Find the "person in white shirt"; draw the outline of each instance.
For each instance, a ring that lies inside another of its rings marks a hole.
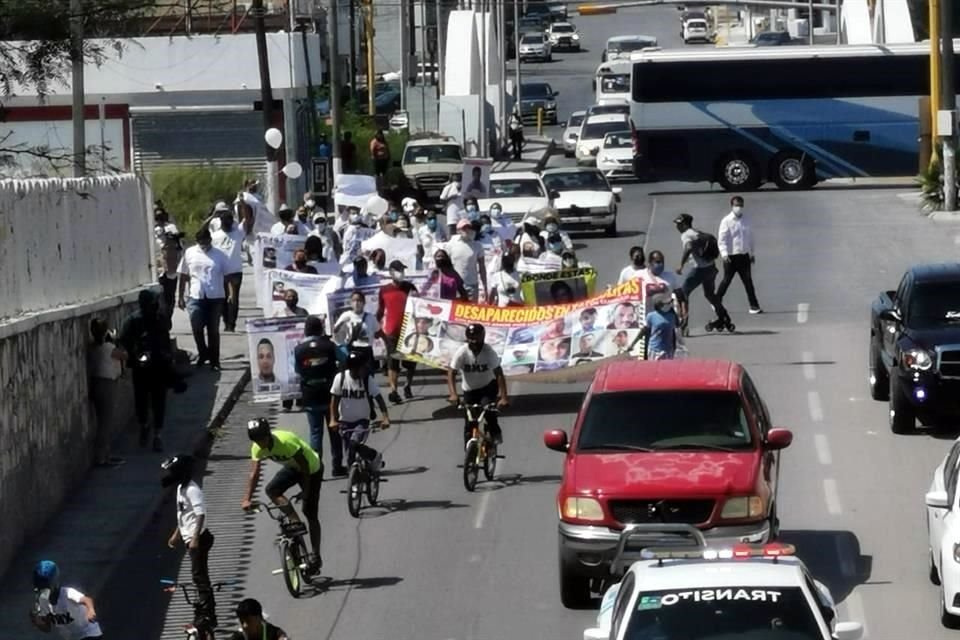
[[[325,293],[331,293],[337,290],[351,290],[357,288],[375,285],[380,283],[381,279],[379,275],[368,273],[368,260],[362,256],[358,256],[353,262],[353,268],[351,272],[342,272],[340,279],[332,279],[327,283],[333,283],[333,289],[324,286]]]
[[[236,295],[232,281],[226,284],[225,273],[229,267],[227,256],[221,251],[212,247],[212,238],[209,229],[204,227],[196,233],[196,245],[187,249],[178,269],[180,274],[178,306],[187,310],[198,353],[197,367],[208,361],[214,370],[220,370],[220,341],[219,324],[225,303],[232,303]]]
[[[255,233],[268,233],[277,221],[277,217],[265,204],[261,193],[259,181],[255,180],[246,180],[244,190],[239,196],[253,211],[254,222],[253,229]]]
[[[511,253],[502,255],[500,269],[492,278],[488,302],[499,307],[516,306],[523,306],[524,302],[520,284],[520,275],[516,269],[516,260]]]
[[[465,335],[467,343],[458,349],[451,361],[447,377],[450,404],[458,404],[459,399],[456,387],[456,375],[460,372],[464,404],[488,404],[496,401],[499,408],[509,406],[509,400],[506,383],[499,356],[490,345],[485,343],[485,328],[480,323],[472,323],[466,327]],[[503,441],[502,432],[495,413],[487,413],[487,430],[498,445]],[[468,442],[472,434],[472,425],[465,419],[464,436],[464,445]]]
[[[313,228],[309,235],[319,237],[323,243],[323,256],[325,261],[337,261],[342,251],[342,247],[340,238],[336,231],[329,226],[325,212],[316,212],[313,217]]]
[[[630,263],[621,270],[617,284],[623,284],[633,279],[641,277],[645,269],[645,258],[643,248],[639,246],[632,246],[629,250]]]
[[[358,210],[349,214],[349,224],[342,231],[342,252],[340,256],[340,260],[341,264],[348,264],[361,255],[361,250],[362,242],[373,235],[375,233],[364,222],[362,214]]]
[[[546,245],[545,240],[541,235],[541,221],[536,216],[528,215],[522,220],[522,232],[518,241],[522,252],[528,257],[537,257],[546,250]],[[529,244],[534,246],[532,253]]]
[[[345,369],[335,375],[330,390],[331,397],[329,423],[329,428],[339,431],[346,455],[346,462],[348,467],[352,465],[356,455],[369,462],[375,470],[383,467],[381,454],[375,449],[365,444],[369,431],[370,420],[374,414],[374,401],[380,408],[382,428],[388,428],[390,424],[387,405],[373,376],[369,372],[366,358],[361,352],[350,352],[347,357]]]
[[[487,276],[482,245],[474,239],[475,233],[472,224],[469,220],[463,219],[457,225],[458,235],[446,244],[446,250],[451,260],[455,271],[460,274],[471,301],[476,302],[479,297],[479,284],[482,283],[484,290],[488,290]]]
[[[350,308],[342,313],[337,319],[333,328],[333,340],[338,345],[345,346],[351,351],[358,351],[366,355],[368,362],[373,362],[373,341],[379,334],[381,329],[380,324],[375,315],[365,310],[365,303],[366,297],[362,291],[356,290],[351,294],[350,303]]]
[[[444,205],[446,216],[446,222],[450,236],[456,233],[456,225],[460,218],[463,207],[463,199],[460,192],[460,183],[458,179],[452,179],[443,189],[440,195],[440,202]]]
[[[423,269],[429,270],[434,268],[434,262],[433,258],[437,245],[447,242],[448,238],[445,227],[439,223],[436,213],[431,210],[426,216],[425,224],[419,226],[417,230],[418,250],[418,258],[421,260]]]
[[[755,262],[753,230],[743,211],[744,199],[740,196],[731,197],[731,211],[720,222],[717,240],[723,264],[723,276],[715,294],[722,301],[735,275],[739,275],[747,296],[751,314],[758,314],[762,313],[756,294],[752,276],[752,266]]]
[[[47,633],[55,629],[60,637],[66,640],[94,640],[103,639],[94,600],[75,588],[61,586],[59,566],[50,560],[42,560],[35,565],[33,572],[33,587],[36,595],[34,605],[30,613],[32,623],[42,632]]]
[[[505,250],[503,241],[500,235],[494,230],[491,217],[486,214],[482,214],[479,220],[480,228],[475,239],[483,246],[485,261],[485,267],[488,274],[496,273],[500,268],[502,256]]]
[[[214,543],[214,537],[206,526],[206,511],[203,491],[193,479],[194,461],[192,456],[180,454],[161,463],[162,476],[161,483],[164,488],[176,485],[176,507],[177,523],[168,540],[168,547],[174,549],[181,540],[186,546],[191,560],[192,581],[197,590],[197,598],[195,606],[195,624],[203,622],[211,627],[216,627],[215,601],[209,575],[209,555]]]
[[[512,244],[516,237],[517,231],[516,225],[510,217],[504,213],[501,204],[496,202],[490,205],[489,210],[489,214],[491,218],[494,231],[501,237],[507,247]]]
[[[212,246],[222,252],[227,257],[227,264],[225,270],[225,289],[231,285],[235,294],[231,302],[227,303],[223,310],[224,331],[235,332],[239,309],[239,292],[242,285],[243,275],[243,240],[253,229],[253,220],[249,218],[243,221],[241,225],[237,225],[232,211],[228,209],[219,214],[220,225],[220,229],[211,233]]]
[[[652,250],[648,256],[647,267],[638,276],[644,284],[665,287],[668,292],[672,294],[675,309],[681,324],[681,328],[686,329],[687,313],[687,299],[683,289],[683,284],[678,274],[665,268],[665,256],[660,250]],[[644,295],[648,294],[645,290]]]
[[[97,467],[112,467],[125,463],[123,459],[110,456],[111,444],[113,437],[114,416],[117,399],[116,392],[117,380],[121,377],[123,364],[127,358],[127,353],[117,345],[109,334],[106,322],[99,318],[91,320],[90,329],[93,341],[88,350],[88,373],[90,381],[90,396],[94,407],[97,423],[95,442],[95,463]]]
[[[310,230],[306,225],[295,218],[294,212],[288,205],[281,203],[278,210],[279,221],[272,225],[270,231],[271,235],[277,236],[290,234],[292,227],[297,232],[293,235],[308,235]]]
[[[540,232],[541,237],[548,243],[550,238],[555,235],[559,236],[562,243],[562,249],[573,251],[573,243],[569,235],[560,229],[559,218],[552,212],[548,212],[543,219],[543,231]]]
[[[183,252],[181,240],[183,235],[169,219],[169,215],[164,208],[157,206],[154,211],[154,234],[156,246],[156,264],[158,281],[162,289],[162,299],[164,303],[164,309],[168,317],[172,315],[175,304],[176,283],[178,276],[176,269]]]

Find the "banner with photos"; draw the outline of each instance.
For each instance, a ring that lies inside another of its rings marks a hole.
[[[281,318],[299,315],[318,315],[325,318],[327,314],[327,297],[324,289],[328,282],[339,276],[330,274],[319,275],[272,269],[267,271],[267,277],[271,294],[271,301],[265,312],[264,317]],[[291,309],[287,303],[289,291],[296,291],[298,301],[295,308]]]
[[[285,399],[300,397],[299,378],[295,373],[294,358],[294,350],[304,337],[304,318],[270,318],[246,320],[246,325],[254,402],[269,402]]]
[[[455,353],[465,342],[465,330],[470,323],[477,322],[486,327],[486,341],[500,354],[505,374],[547,382],[568,381],[571,369],[583,367],[588,370],[599,361],[610,358],[645,358],[645,342],[640,335],[644,320],[644,293],[638,279],[611,288],[598,296],[570,304],[503,308],[421,297],[408,299],[398,351],[408,359],[438,368],[448,368]]]
[[[392,281],[388,278],[381,278],[380,280],[364,286],[347,289],[339,289],[325,294],[325,313],[327,313],[327,329],[333,337],[335,323],[342,313],[350,309],[350,299],[354,291],[360,290],[365,296],[365,311],[372,314],[377,314],[379,303],[379,289]],[[407,271],[404,278],[416,287],[418,296],[437,296],[439,292],[439,282],[435,271]]]
[[[268,233],[258,233],[254,246],[253,264],[258,308],[265,310],[271,308],[271,299],[267,271],[274,269],[283,269],[293,263],[293,253],[298,249],[303,249],[306,237],[302,236],[289,235],[275,236]]]
[[[540,273],[521,273],[521,291],[526,305],[544,305],[567,304],[584,300],[594,295],[597,277],[597,271],[592,267]]]

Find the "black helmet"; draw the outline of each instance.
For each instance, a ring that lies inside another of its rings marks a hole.
[[[163,487],[168,487],[175,484],[181,484],[190,480],[192,476],[194,461],[192,456],[183,454],[175,456],[164,461],[161,465],[162,474],[161,483]]]
[[[471,342],[476,341],[483,342],[485,337],[485,329],[483,325],[478,323],[472,323],[467,326],[465,334],[467,342]]]
[[[271,428],[269,421],[265,418],[258,418],[247,422],[247,430],[249,439],[254,441],[264,440],[270,436]]]
[[[358,367],[366,364],[367,357],[365,353],[358,351],[350,351],[347,355],[346,361],[346,365],[348,368],[353,367]]]

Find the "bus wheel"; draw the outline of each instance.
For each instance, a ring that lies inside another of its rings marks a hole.
[[[717,181],[725,191],[755,190],[760,184],[760,177],[756,163],[750,155],[744,152],[736,152],[720,157],[717,167]]]
[[[775,155],[771,162],[771,175],[778,188],[785,190],[809,189],[815,182],[815,168],[813,160],[808,155],[796,150],[782,151]]]

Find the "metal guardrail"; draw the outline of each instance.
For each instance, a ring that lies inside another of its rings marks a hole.
[[[610,567],[611,575],[622,575],[625,556],[629,553],[636,553],[636,549],[627,550],[631,539],[652,534],[678,534],[688,536],[694,540],[698,548],[707,548],[707,543],[704,534],[693,525],[682,523],[673,524],[653,523],[646,523],[642,524],[627,524],[620,535],[613,561]],[[640,548],[641,553],[644,549],[665,545],[653,543]]]

